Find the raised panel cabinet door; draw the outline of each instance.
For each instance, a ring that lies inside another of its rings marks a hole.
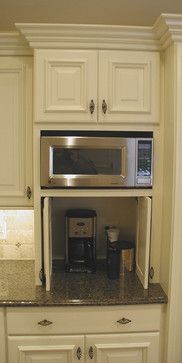
[[[97,118],[97,51],[69,50],[36,50],[35,55],[35,122],[58,122],[64,124],[75,122],[96,122]]]
[[[121,334],[103,335],[94,335],[86,337],[86,363],[151,363],[159,363],[159,333],[154,333]]]
[[[32,182],[32,61],[31,57],[1,57],[0,60],[0,171],[0,205],[5,206],[11,205],[12,206],[26,205],[28,206],[32,205],[32,198],[30,192],[27,198],[27,187],[31,188]]]
[[[84,345],[84,340],[83,336],[29,336],[25,337],[21,336],[8,336],[8,344],[9,358],[8,363],[74,363],[78,362],[83,363],[84,359],[83,353]]]
[[[159,54],[154,52],[130,51],[99,51],[99,103],[98,107],[99,111],[99,122],[104,123],[113,122],[111,123],[142,124],[157,124],[159,121],[159,106],[160,86],[159,71],[160,67],[159,58]]]

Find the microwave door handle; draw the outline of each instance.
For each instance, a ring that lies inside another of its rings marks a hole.
[[[126,159],[127,155],[126,146],[122,146],[121,149],[121,176],[124,180],[126,177]]]

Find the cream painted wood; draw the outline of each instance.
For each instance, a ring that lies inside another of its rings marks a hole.
[[[159,124],[160,77],[160,58],[158,53],[152,52],[116,51],[100,51],[99,56],[99,122],[104,123],[120,123]],[[101,106],[104,99],[107,105],[107,111],[104,113]]]
[[[129,363],[159,363],[159,332],[154,333],[136,334],[126,334],[98,335],[92,335],[86,337],[86,343],[87,351],[86,362],[89,363],[91,362],[96,363],[122,363],[120,362]],[[94,348],[93,349],[93,359],[90,358],[89,353],[90,347]]]
[[[50,291],[51,284],[52,268],[52,212],[51,205],[52,199],[50,198],[44,198],[43,218],[43,233],[44,253],[44,270],[46,281],[46,291]]]
[[[27,42],[24,38],[19,32],[14,31],[10,31],[8,32],[0,32],[0,56],[6,56],[10,55],[13,56],[28,55],[32,55],[33,53],[32,49],[29,46]]]
[[[29,185],[32,189],[32,90],[32,57],[2,57],[0,60],[0,124],[1,131],[0,136],[0,167],[1,171],[0,178],[0,206],[32,206],[32,197],[29,201],[26,194],[26,190]]]
[[[8,339],[9,360],[8,363],[56,363],[60,362],[69,363],[74,363],[78,362],[77,354],[77,350],[80,346],[82,355],[79,361],[82,362],[84,361],[83,354],[84,344],[84,340],[83,336],[33,336],[9,336]]]
[[[35,95],[34,99],[35,105],[35,121],[40,122],[57,122],[61,123],[88,122],[96,122],[97,116],[97,52],[93,51],[69,50],[37,50],[35,53]],[[89,107],[92,99],[95,104],[95,109],[93,113],[91,113]]]
[[[136,197],[151,196],[152,198],[153,193],[153,189],[70,189],[69,192],[69,197],[80,197],[78,198],[92,197],[96,198],[97,197],[114,197],[118,198],[129,197]],[[40,193],[42,197],[67,197],[68,195],[68,190],[66,189],[41,189]]]
[[[51,49],[60,48],[68,48],[72,49],[76,47],[80,48],[115,49],[125,49],[134,50],[138,49],[147,50],[160,50],[164,49],[174,42],[180,42],[182,38],[182,14],[161,14],[153,26],[148,27],[130,26],[114,26],[104,25],[82,24],[46,24],[36,23],[32,24],[24,23],[15,24],[16,26],[26,38],[32,48],[47,48]]]
[[[108,49],[147,50],[161,50],[161,45],[152,27],[119,26],[84,24],[56,24],[30,23],[32,24],[24,23],[16,23],[15,26],[25,37],[32,48],[37,49],[76,49],[74,48],[83,49]]]
[[[146,52],[106,51],[48,50],[35,50],[35,121],[38,122],[81,123],[97,123],[151,124],[155,124],[159,123],[159,99],[160,83],[159,72],[160,66],[158,53]],[[89,108],[91,100],[93,100],[95,108],[92,114]],[[107,104],[107,110],[104,114],[102,107],[103,99]],[[99,61],[98,80],[97,78],[97,57],[99,57]],[[97,97],[97,86],[100,94]]]
[[[5,324],[5,315],[4,310],[2,307],[0,310],[0,362],[3,363],[7,363],[6,356],[6,341]]]
[[[164,221],[163,226],[163,235],[162,243],[164,243],[164,255],[161,260],[162,273],[163,283],[168,282],[167,288],[168,290],[169,302],[167,306],[165,333],[165,338],[164,363],[181,362],[182,358],[182,347],[181,343],[182,329],[182,315],[181,304],[182,293],[181,274],[182,246],[181,242],[182,230],[181,216],[182,210],[182,194],[181,190],[182,176],[182,161],[181,157],[182,147],[182,107],[181,103],[182,95],[182,48],[181,44],[175,44],[166,50],[165,55],[165,78],[166,84],[165,102],[166,106],[165,115],[165,123],[164,134],[166,138],[165,144],[164,163],[164,173],[163,216]]]
[[[142,197],[138,198],[138,207],[137,224],[137,228],[136,251],[136,272],[145,290],[148,288],[149,270],[149,263],[150,247],[151,225],[151,215],[152,203],[151,198],[147,197]]]
[[[151,305],[112,306],[95,306],[91,307],[83,306],[51,307],[41,307],[7,308],[7,329],[8,335],[23,335],[30,334],[34,335],[59,334],[77,334],[100,333],[128,333],[135,332],[160,331],[161,325],[161,313],[164,307],[159,304],[153,304]],[[131,322],[125,325],[117,323],[117,321],[123,318],[131,320]],[[42,326],[37,323],[45,319],[53,323],[46,326]]]

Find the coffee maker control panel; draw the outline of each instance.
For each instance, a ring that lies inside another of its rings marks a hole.
[[[70,218],[69,221],[69,231],[68,233],[70,238],[79,238],[83,237],[88,238],[93,237],[93,219],[91,218]]]

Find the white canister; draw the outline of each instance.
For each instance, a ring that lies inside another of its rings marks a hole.
[[[120,231],[118,228],[109,228],[107,231],[109,242],[112,242],[110,243],[117,241],[118,241],[118,239]]]

